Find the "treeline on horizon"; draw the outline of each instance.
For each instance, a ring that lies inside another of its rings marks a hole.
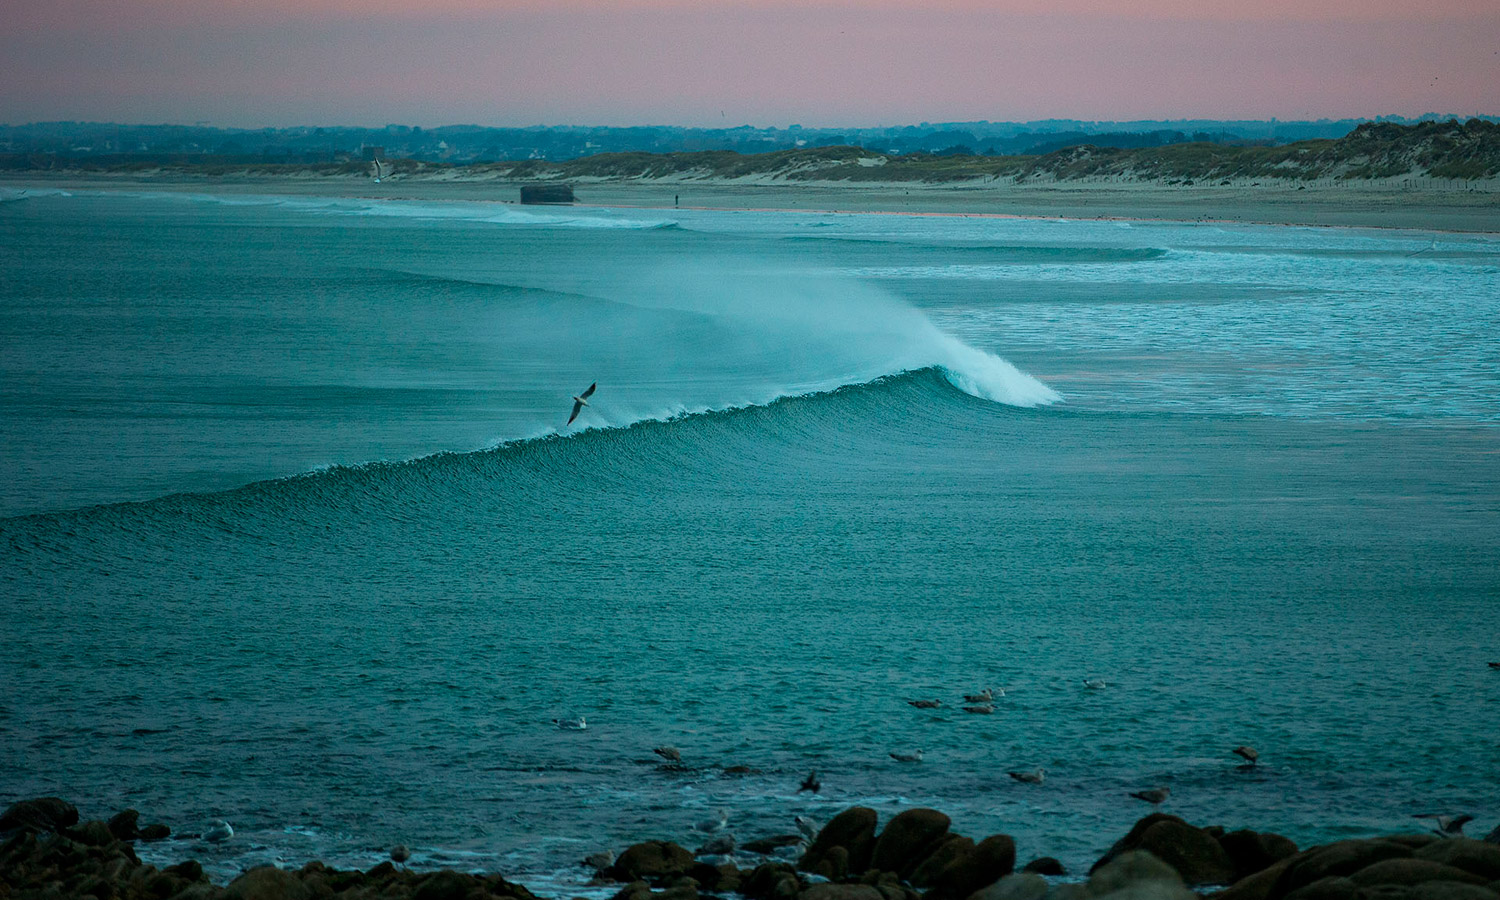
[[[1467,120],[1427,121],[1406,125],[1390,122],[1364,122],[1341,137],[1279,144],[1266,141],[1219,141],[1173,132],[1185,140],[1151,142],[1161,132],[1133,133],[1133,147],[1054,139],[1044,152],[1009,154],[978,152],[964,145],[895,154],[855,145],[807,146],[753,153],[732,150],[602,152],[558,161],[544,159],[456,162],[392,156],[384,146],[366,147],[371,152],[334,159],[236,153],[127,153],[76,155],[0,152],[0,171],[170,172],[209,177],[235,175],[268,176],[296,174],[359,177],[370,174],[374,155],[385,160],[383,171],[393,179],[442,175],[447,178],[527,180],[769,177],[793,181],[944,182],[1008,179],[1016,181],[1102,179],[1165,181],[1190,184],[1237,179],[1371,179],[1422,176],[1460,181],[1500,176],[1500,122],[1478,117]]]
[[[454,164],[530,160],[562,161],[609,153],[677,153],[731,151],[746,155],[807,148],[852,146],[889,156],[924,154],[943,156],[1038,156],[1079,145],[1131,149],[1207,142],[1232,146],[1277,146],[1304,140],[1341,138],[1368,121],[1409,125],[1452,118],[1428,113],[1423,117],[1302,121],[1210,120],[1095,122],[1062,119],[1014,123],[1000,122],[933,123],[895,127],[830,129],[792,125],[783,128],[742,126],[718,129],[663,126],[617,127],[543,126],[504,129],[459,124],[430,129],[393,124],[380,128],[320,127],[230,129],[199,125],[137,125],[61,122],[0,126],[0,154],[50,154],[59,157],[157,157],[210,156],[294,163],[346,162],[377,156]]]

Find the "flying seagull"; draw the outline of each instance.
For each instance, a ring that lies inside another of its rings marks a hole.
[[[1463,826],[1474,819],[1468,814],[1454,816],[1439,814],[1417,814],[1412,818],[1429,819],[1434,820],[1437,826],[1433,832],[1446,837],[1463,837]]]
[[[372,161],[374,162],[375,172],[373,179],[375,183],[381,183],[382,179],[382,167],[379,158],[376,158]]]
[[[1153,789],[1139,792],[1133,792],[1128,796],[1145,801],[1154,805],[1158,805],[1165,801],[1170,795],[1170,788],[1164,786]]]
[[[1245,760],[1247,765],[1252,767],[1257,764],[1259,754],[1253,747],[1247,746],[1240,746],[1233,749],[1231,752],[1239,756]]]
[[[1006,773],[1012,778],[1022,783],[1029,784],[1039,785],[1044,782],[1046,769],[1040,767],[1032,771],[1014,771]]]
[[[582,408],[589,405],[587,400],[595,391],[597,386],[597,382],[593,383],[579,395],[572,396],[574,403],[571,414],[566,424],[570,426],[578,416]]]
[[[820,792],[821,788],[821,782],[815,770],[811,770],[801,784],[797,793],[807,791],[816,794]]]

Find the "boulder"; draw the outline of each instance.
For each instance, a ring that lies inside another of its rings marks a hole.
[[[1042,900],[1048,892],[1048,883],[1040,875],[1033,873],[1008,874],[993,883],[971,894],[969,900]]]
[[[118,840],[106,822],[93,820],[66,830],[67,836],[77,842],[90,847],[106,847]]]
[[[1144,850],[1176,870],[1185,882],[1195,884],[1219,884],[1234,881],[1235,868],[1229,856],[1213,835],[1172,815],[1156,813],[1144,817],[1091,868],[1091,872],[1097,871],[1126,852]]]
[[[1343,876],[1331,876],[1314,882],[1287,894],[1285,900],[1360,900],[1360,886]]]
[[[1145,851],[1134,850],[1124,852],[1090,875],[1087,891],[1091,897],[1118,900],[1196,900],[1196,895],[1186,889],[1177,870]]]
[[[465,900],[479,884],[474,876],[450,870],[441,870],[422,877],[411,896],[414,900]]]
[[[886,900],[885,896],[874,886],[856,883],[852,884],[819,883],[810,886],[797,895],[797,900]]]
[[[1412,852],[1409,847],[1390,841],[1376,839],[1372,840],[1345,840],[1313,848],[1293,858],[1290,865],[1283,871],[1276,887],[1279,894],[1285,894],[1318,880],[1333,876],[1348,876],[1370,865],[1389,859],[1410,857]]]
[[[1039,857],[1027,862],[1020,871],[1045,876],[1062,876],[1067,874],[1066,869],[1060,861],[1052,857]]]
[[[815,872],[834,848],[843,848],[843,874],[858,874],[867,868],[875,840],[877,814],[873,809],[862,807],[853,807],[838,814],[823,827],[805,853],[799,865],[804,871]]]
[[[1439,841],[1417,850],[1413,855],[1417,858],[1449,865],[1492,880],[1500,879],[1500,846],[1472,839],[1452,839]]]
[[[1414,850],[1446,839],[1432,833],[1411,833],[1385,836],[1381,839],[1409,847]]]
[[[684,875],[694,867],[696,861],[690,851],[674,843],[661,841],[648,841],[628,847],[603,874],[617,881],[656,880]]]
[[[202,865],[195,860],[190,859],[177,864],[168,866],[162,870],[164,873],[176,876],[191,882],[207,881]]]
[[[812,873],[836,881],[844,879],[853,874],[849,858],[849,852],[844,846],[834,846],[822,855],[819,861],[811,869],[803,866],[807,858],[805,853],[798,866]]]
[[[759,866],[741,879],[740,893],[754,900],[772,900],[778,898],[795,897],[800,886],[794,869],[789,865],[782,863],[767,863]]]
[[[224,894],[226,900],[310,900],[311,892],[294,874],[271,866],[261,866],[248,870],[226,886]]]
[[[139,839],[145,841],[157,841],[165,839],[171,835],[171,829],[164,824],[157,823],[147,825],[140,829],[138,836]]]
[[[1283,859],[1296,855],[1297,847],[1290,839],[1271,833],[1259,833],[1249,830],[1239,830],[1218,835],[1217,840],[1227,855],[1234,869],[1234,881],[1240,880],[1262,870]]]
[[[1497,900],[1500,895],[1488,886],[1483,887],[1465,883],[1438,881],[1432,881],[1411,887],[1407,893],[1408,900]]]
[[[1279,887],[1284,872],[1292,863],[1295,857],[1280,861],[1261,871],[1237,881],[1229,888],[1213,895],[1214,900],[1268,900],[1273,896],[1280,897],[1282,892]]]
[[[934,883],[938,897],[965,898],[974,892],[1011,874],[1014,870],[1016,854],[1014,841],[1010,836],[1001,834],[986,837],[968,853],[957,859],[940,872]]]
[[[971,838],[949,833],[922,862],[913,869],[908,880],[913,887],[926,888],[934,886],[940,873],[975,850],[975,843]]]
[[[1377,862],[1362,868],[1349,876],[1350,880],[1362,886],[1379,885],[1412,885],[1433,881],[1449,881],[1473,884],[1484,884],[1489,880],[1457,868],[1428,860],[1411,858],[1397,858]]]
[[[893,872],[905,878],[932,852],[948,833],[951,821],[947,815],[932,809],[918,808],[904,811],[891,819],[876,840],[870,859],[870,868]]]
[[[139,812],[133,809],[125,809],[108,820],[107,825],[109,829],[117,839],[127,841],[135,840],[140,835],[138,824]]]
[[[25,828],[36,831],[59,832],[78,823],[79,815],[75,806],[55,797],[46,797],[14,802],[0,817],[0,832]]]
[[[736,891],[740,881],[740,872],[734,864],[728,862],[715,865],[699,862],[687,874],[705,891],[726,893]]]

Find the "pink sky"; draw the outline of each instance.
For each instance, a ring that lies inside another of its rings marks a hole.
[[[517,124],[864,125],[985,119],[1337,118],[1396,114],[1500,112],[1500,6],[1493,0],[1131,0],[933,0],[844,0],[813,5],[785,0],[596,0],[591,3],[533,0],[51,0],[0,7],[0,122],[70,119],[133,122],[205,122],[233,126],[312,124]]]

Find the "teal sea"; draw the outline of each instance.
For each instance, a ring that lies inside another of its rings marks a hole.
[[[1374,230],[956,217],[576,208],[10,187],[0,192],[0,799],[59,794],[96,817],[130,806],[185,833],[227,818],[238,834],[215,847],[185,837],[141,848],[146,861],[199,857],[221,878],[255,863],[373,865],[398,841],[414,847],[414,863],[495,870],[544,890],[576,894],[585,853],[653,837],[696,846],[691,826],[723,807],[740,839],[789,832],[798,813],[822,820],[849,806],[941,808],[965,834],[1011,833],[1023,859],[1049,854],[1082,869],[1149,808],[1127,793],[1169,785],[1168,810],[1193,822],[1279,831],[1302,843],[1413,828],[1417,812],[1469,812],[1480,835],[1500,820],[1500,602],[1500,236]],[[961,694],[1004,688],[990,716],[962,712]],[[570,428],[571,396],[594,381],[599,389]],[[1005,773],[1042,766],[1045,785],[1021,785]],[[1252,772],[1228,751],[1244,743],[1262,752]],[[659,767],[660,744],[681,748],[684,767]],[[823,792],[796,793],[813,768]]]

